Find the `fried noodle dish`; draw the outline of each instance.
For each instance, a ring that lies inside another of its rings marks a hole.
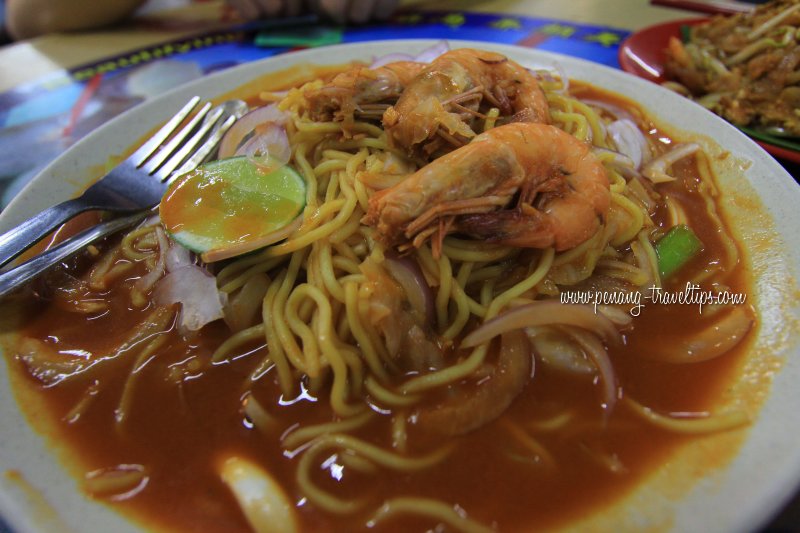
[[[692,306],[633,304],[652,291],[682,291],[688,283],[712,294],[748,292],[747,272],[722,213],[709,158],[698,144],[674,140],[632,102],[554,71],[530,71],[500,53],[457,48],[428,59],[400,60],[321,71],[286,90],[262,92],[249,101],[257,108],[241,118],[204,172],[236,161],[262,172],[295,172],[303,192],[299,214],[246,254],[237,237],[248,230],[246,209],[226,211],[231,246],[192,253],[181,245],[174,212],[169,206],[178,188],[164,196],[159,217],[96,247],[37,287],[34,311],[25,316],[13,362],[27,390],[44,400],[61,441],[77,452],[84,492],[152,525],[185,531],[514,531],[563,526],[622,497],[667,460],[671,452],[701,436],[747,426],[749,414],[736,408],[714,408],[757,320],[750,305],[706,305],[699,314]],[[204,205],[216,189],[212,179],[188,205]],[[574,300],[581,295],[617,295],[614,301]],[[752,38],[770,37],[785,26],[773,24]]]
[[[687,27],[684,41],[673,36],[666,51],[665,74],[673,80],[664,85],[685,95],[695,97],[696,101],[738,126],[748,126],[773,135],[800,136],[800,69],[800,0],[779,0],[760,5],[751,13],[715,17],[704,23]]]

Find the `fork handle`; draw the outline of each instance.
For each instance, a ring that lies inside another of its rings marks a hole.
[[[16,267],[7,271],[0,273],[0,299],[10,294],[23,285],[31,281],[50,268],[83,250],[92,242],[132,226],[146,218],[149,212],[139,212],[132,215],[111,219],[94,226],[86,230]]]
[[[41,240],[58,227],[80,213],[91,208],[87,203],[78,199],[71,199],[46,209],[0,236],[0,267],[7,264],[33,245]]]

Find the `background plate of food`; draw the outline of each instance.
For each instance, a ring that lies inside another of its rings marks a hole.
[[[674,21],[653,26],[634,33],[619,48],[619,62],[624,70],[687,95],[739,127],[773,155],[795,162],[800,161],[800,129],[797,124],[797,62],[798,48],[795,36],[800,25],[800,14],[797,2],[783,1],[760,5],[751,13]]]
[[[751,140],[717,116],[671,91],[602,65],[527,49],[470,42],[442,44],[422,41],[381,41],[303,51],[239,67],[179,88],[126,113],[80,142],[45,170],[2,215],[3,230],[86,187],[113,158],[123,156],[194,94],[218,101],[237,95],[259,108],[227,148],[252,177],[275,169],[263,156],[288,147],[286,176],[300,176],[305,193],[300,217],[281,242],[242,256],[204,263],[171,239],[179,232],[156,218],[93,251],[4,306],[2,386],[0,390],[0,511],[13,528],[23,531],[257,531],[427,530],[438,526],[467,531],[585,528],[604,530],[747,531],[761,526],[793,493],[800,478],[798,287],[800,194],[792,178]],[[235,202],[285,192],[286,184],[265,192],[231,183],[214,194],[211,172],[226,160],[189,177],[204,193]],[[201,292],[216,303],[218,314],[198,325],[194,298]],[[373,69],[346,65],[359,60]]]

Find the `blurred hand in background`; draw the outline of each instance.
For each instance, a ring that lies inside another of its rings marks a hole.
[[[113,24],[125,19],[143,4],[146,0],[6,0],[6,26],[13,39],[23,39],[56,32],[85,30]]]
[[[225,0],[244,18],[250,20],[260,18],[273,18],[283,16],[296,16],[309,13],[313,13],[339,23],[363,23],[373,20],[381,20],[389,18],[399,5],[399,0]]]

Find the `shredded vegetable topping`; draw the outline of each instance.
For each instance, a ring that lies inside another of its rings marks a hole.
[[[666,74],[673,80],[667,86],[682,93],[696,97],[698,102],[738,126],[748,127],[777,136],[800,136],[800,89],[797,85],[800,80],[800,2],[796,0],[778,0],[761,5],[751,13],[725,17],[718,16],[706,23],[686,28],[683,39],[671,38],[667,51]]]

